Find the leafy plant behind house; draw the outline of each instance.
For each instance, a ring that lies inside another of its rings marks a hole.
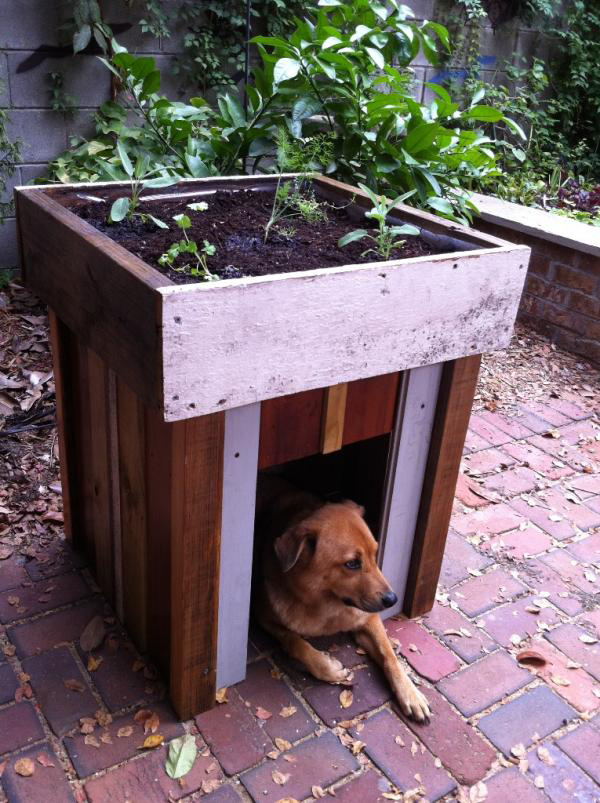
[[[5,217],[9,216],[13,211],[13,204],[12,199],[4,201],[3,198],[7,192],[8,181],[15,172],[16,166],[20,159],[21,145],[20,141],[9,138],[7,130],[9,119],[6,109],[0,108],[0,224],[3,224]],[[0,80],[0,90],[2,85]]]

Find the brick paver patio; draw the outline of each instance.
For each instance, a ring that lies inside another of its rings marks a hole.
[[[149,803],[203,798],[207,803],[306,800],[328,794],[345,803],[373,803],[386,800],[535,801],[600,801],[600,428],[586,400],[572,394],[522,405],[517,417],[487,411],[473,414],[436,606],[422,621],[389,621],[387,627],[431,703],[434,718],[426,727],[402,719],[378,670],[343,636],[327,645],[345,665],[355,667],[352,704],[342,709],[339,688],[320,683],[293,666],[263,634],[253,634],[247,680],[228,690],[226,702],[188,722],[178,722],[164,696],[164,683],[139,657],[93,584],[84,564],[67,547],[42,559],[9,558],[0,567],[0,799],[16,803],[77,801]],[[195,735],[199,751],[193,770],[178,783],[163,771],[167,746],[143,751],[144,729],[134,713],[143,707],[157,714],[165,744],[185,731]],[[77,639],[95,614],[102,613],[109,633],[90,664]],[[15,765],[22,757],[32,757],[36,771],[27,778],[16,773]],[[526,648],[539,654],[537,666],[517,663],[516,655]]]

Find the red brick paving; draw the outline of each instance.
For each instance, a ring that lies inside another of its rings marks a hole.
[[[422,621],[389,621],[387,625],[430,702],[433,720],[424,726],[404,720],[381,673],[347,635],[315,641],[354,671],[353,702],[347,710],[339,704],[340,687],[318,682],[283,655],[269,636],[253,632],[247,680],[228,691],[228,702],[184,724],[177,721],[165,700],[162,680],[144,674],[136,652],[100,596],[94,595],[80,573],[84,561],[63,542],[32,560],[11,557],[0,566],[0,615],[7,626],[0,630],[0,769],[6,760],[0,788],[9,803],[125,800],[159,801],[200,799],[215,803],[306,798],[317,784],[344,803],[383,803],[383,795],[424,786],[427,798],[453,800],[457,789],[484,781],[490,803],[512,799],[530,803],[600,798],[597,756],[600,752],[600,642],[585,644],[582,635],[600,638],[600,453],[586,403],[575,394],[523,405],[516,415],[482,411],[472,420],[463,463],[465,478],[489,493],[489,500],[465,491],[455,505],[436,606]],[[143,728],[132,716],[141,706],[157,712],[166,742],[184,731],[198,733],[199,758],[182,785],[170,780],[163,770],[167,747],[142,753]],[[88,673],[77,641],[82,630],[95,613],[104,613],[111,637],[93,654],[104,659],[96,671]],[[515,662],[514,634],[547,657],[546,667],[530,673]],[[21,754],[35,757],[44,751],[56,766],[47,768],[38,763],[31,779],[16,776],[13,765]],[[521,741],[528,748],[529,769],[505,768],[499,758]],[[94,717],[97,711],[111,711],[114,720],[105,727],[96,725],[90,742],[79,730],[79,716]],[[30,673],[33,698],[20,700],[18,673]],[[549,768],[535,754],[538,743],[548,747],[555,764]],[[62,681],[79,678],[84,691],[69,691]],[[277,770],[290,778],[278,786],[271,775]],[[266,720],[257,717],[257,706],[273,714]],[[544,778],[544,792],[533,785],[539,774]],[[286,719],[280,710],[293,706],[297,711]],[[528,610],[536,601],[543,606],[537,614]],[[556,429],[559,437],[543,437]]]

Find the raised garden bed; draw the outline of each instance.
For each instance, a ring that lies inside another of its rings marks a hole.
[[[257,469],[306,459],[318,461],[302,471],[317,478],[321,455],[340,455],[339,477],[354,476],[351,491],[373,499],[373,525],[380,542],[380,562],[402,601],[397,609],[414,616],[432,608],[481,353],[508,345],[527,268],[529,250],[403,206],[395,210],[393,222],[417,225],[426,255],[303,270],[294,248],[295,272],[178,285],[73,212],[86,193],[112,201],[128,192],[125,184],[17,188],[16,195],[24,277],[28,286],[50,305],[66,530],[90,554],[98,581],[139,645],[170,673],[171,698],[184,719],[213,704],[215,687],[242,679],[245,669]],[[166,193],[185,204],[207,199],[206,193],[251,190],[257,195],[275,191],[272,176],[184,181]],[[323,177],[313,179],[317,196],[356,218],[372,204],[360,190]]]

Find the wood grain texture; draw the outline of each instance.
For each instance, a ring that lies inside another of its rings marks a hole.
[[[100,356],[149,404],[159,405],[162,397],[159,330],[157,324],[157,286],[170,284],[169,280],[39,190],[17,191],[19,197],[20,233],[23,249],[22,258],[28,288],[46,302],[83,343],[91,348]]]
[[[412,617],[424,614],[433,607],[439,577],[463,448],[476,387],[481,357],[477,355],[452,361],[444,365],[440,384],[436,411],[412,553],[404,605],[405,614]]]
[[[171,572],[171,699],[180,719],[186,719],[214,705],[216,674],[218,598],[224,437],[224,414],[220,413],[174,424],[172,447]]]
[[[121,568],[123,592],[123,606],[124,624],[132,635],[139,650],[143,652],[148,648],[147,632],[148,622],[147,600],[148,594],[148,570],[147,537],[149,525],[147,514],[145,413],[140,398],[120,379],[117,384],[118,438],[121,541]],[[168,486],[162,489],[162,494],[168,494]]]
[[[439,362],[505,347],[509,342],[526,273],[529,251],[526,247],[512,246],[494,249],[266,277],[158,289],[163,299],[162,317],[165,415],[168,421],[249,404],[256,401]]]
[[[399,379],[399,373],[393,373],[356,381],[348,384],[348,391],[343,439],[344,445],[391,432],[393,427],[398,393]]]
[[[56,403],[56,418],[58,441],[64,527],[66,537],[73,542],[75,523],[77,519],[75,509],[77,492],[74,474],[76,457],[73,453],[73,417],[71,391],[73,379],[71,375],[71,334],[52,309],[48,309],[49,325],[49,338],[52,356]]]
[[[318,453],[320,449],[320,436],[324,389],[317,389],[272,399],[262,403],[261,408],[260,439],[258,469],[276,465],[310,455]]]
[[[343,444],[344,427],[346,412],[346,403],[348,391],[348,383],[343,383],[325,388],[323,402],[323,412],[321,428],[321,453],[327,454],[341,448]]]
[[[114,601],[113,525],[112,512],[112,487],[111,474],[116,468],[111,465],[110,434],[112,414],[110,404],[107,365],[94,351],[87,349],[88,373],[89,422],[90,426],[89,438],[90,454],[90,511],[96,580],[109,600]]]

